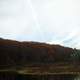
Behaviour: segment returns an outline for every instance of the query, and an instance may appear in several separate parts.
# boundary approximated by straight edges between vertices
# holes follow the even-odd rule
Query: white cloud
[[[72,46],[77,47],[79,48],[80,44],[79,42],[80,38],[79,37],[80,33],[79,29],[80,31],[80,0],[0,0],[0,36],[12,39],[23,40],[29,40],[46,42],[55,43],[55,44],[58,43],[67,46],[74,47]]]

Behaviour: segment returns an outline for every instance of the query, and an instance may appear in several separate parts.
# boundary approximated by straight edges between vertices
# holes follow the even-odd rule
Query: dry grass
[[[55,65],[57,64],[51,65],[46,64],[48,65],[44,65],[38,66],[40,65],[36,66],[26,66],[19,69],[17,68],[13,68],[0,70],[0,72],[10,72],[11,71],[16,72],[20,74],[24,74],[37,75],[54,75],[55,73],[55,75],[59,74],[57,75],[62,74],[80,74],[80,66],[78,65],[79,66],[75,65],[70,65],[72,64],[68,65],[61,65],[59,64]]]

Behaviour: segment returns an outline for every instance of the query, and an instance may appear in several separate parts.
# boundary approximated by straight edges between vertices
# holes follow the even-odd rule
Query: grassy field
[[[0,80],[9,80],[7,79],[12,80],[75,80],[75,79],[79,74],[80,76],[80,66],[78,65],[79,66],[75,65],[73,65],[69,64],[71,65],[67,64],[63,65],[64,64],[53,64],[55,65],[51,64],[52,65],[48,64],[44,64],[46,65],[36,65],[38,66],[33,65],[35,66],[31,65],[25,66],[20,68],[16,67],[18,68],[14,67],[0,70]]]
[[[63,65],[65,64],[47,64],[43,65],[39,65],[35,66],[36,65],[30,65],[22,67],[14,67],[2,69],[1,68],[0,72],[7,72],[12,71],[20,74],[24,74],[37,75],[52,75],[57,74],[55,75],[59,74],[57,75],[62,74],[75,74],[79,75],[80,73],[80,65],[67,64]]]

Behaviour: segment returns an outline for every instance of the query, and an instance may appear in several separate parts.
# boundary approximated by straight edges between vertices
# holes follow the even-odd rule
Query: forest
[[[36,42],[23,41],[21,42],[19,41],[6,39],[0,38],[0,68],[4,66],[22,66],[30,64],[48,64],[63,63],[70,63],[70,64],[74,63],[79,64],[80,58],[80,50],[75,49],[67,47],[66,47],[59,45],[52,44],[51,46],[51,44]]]

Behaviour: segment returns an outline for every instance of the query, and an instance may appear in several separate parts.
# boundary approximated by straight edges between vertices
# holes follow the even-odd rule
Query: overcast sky
[[[78,48],[80,48],[80,0],[0,0],[0,37],[4,38],[17,40],[24,41],[35,41],[51,43],[56,44],[60,44],[66,46]]]

